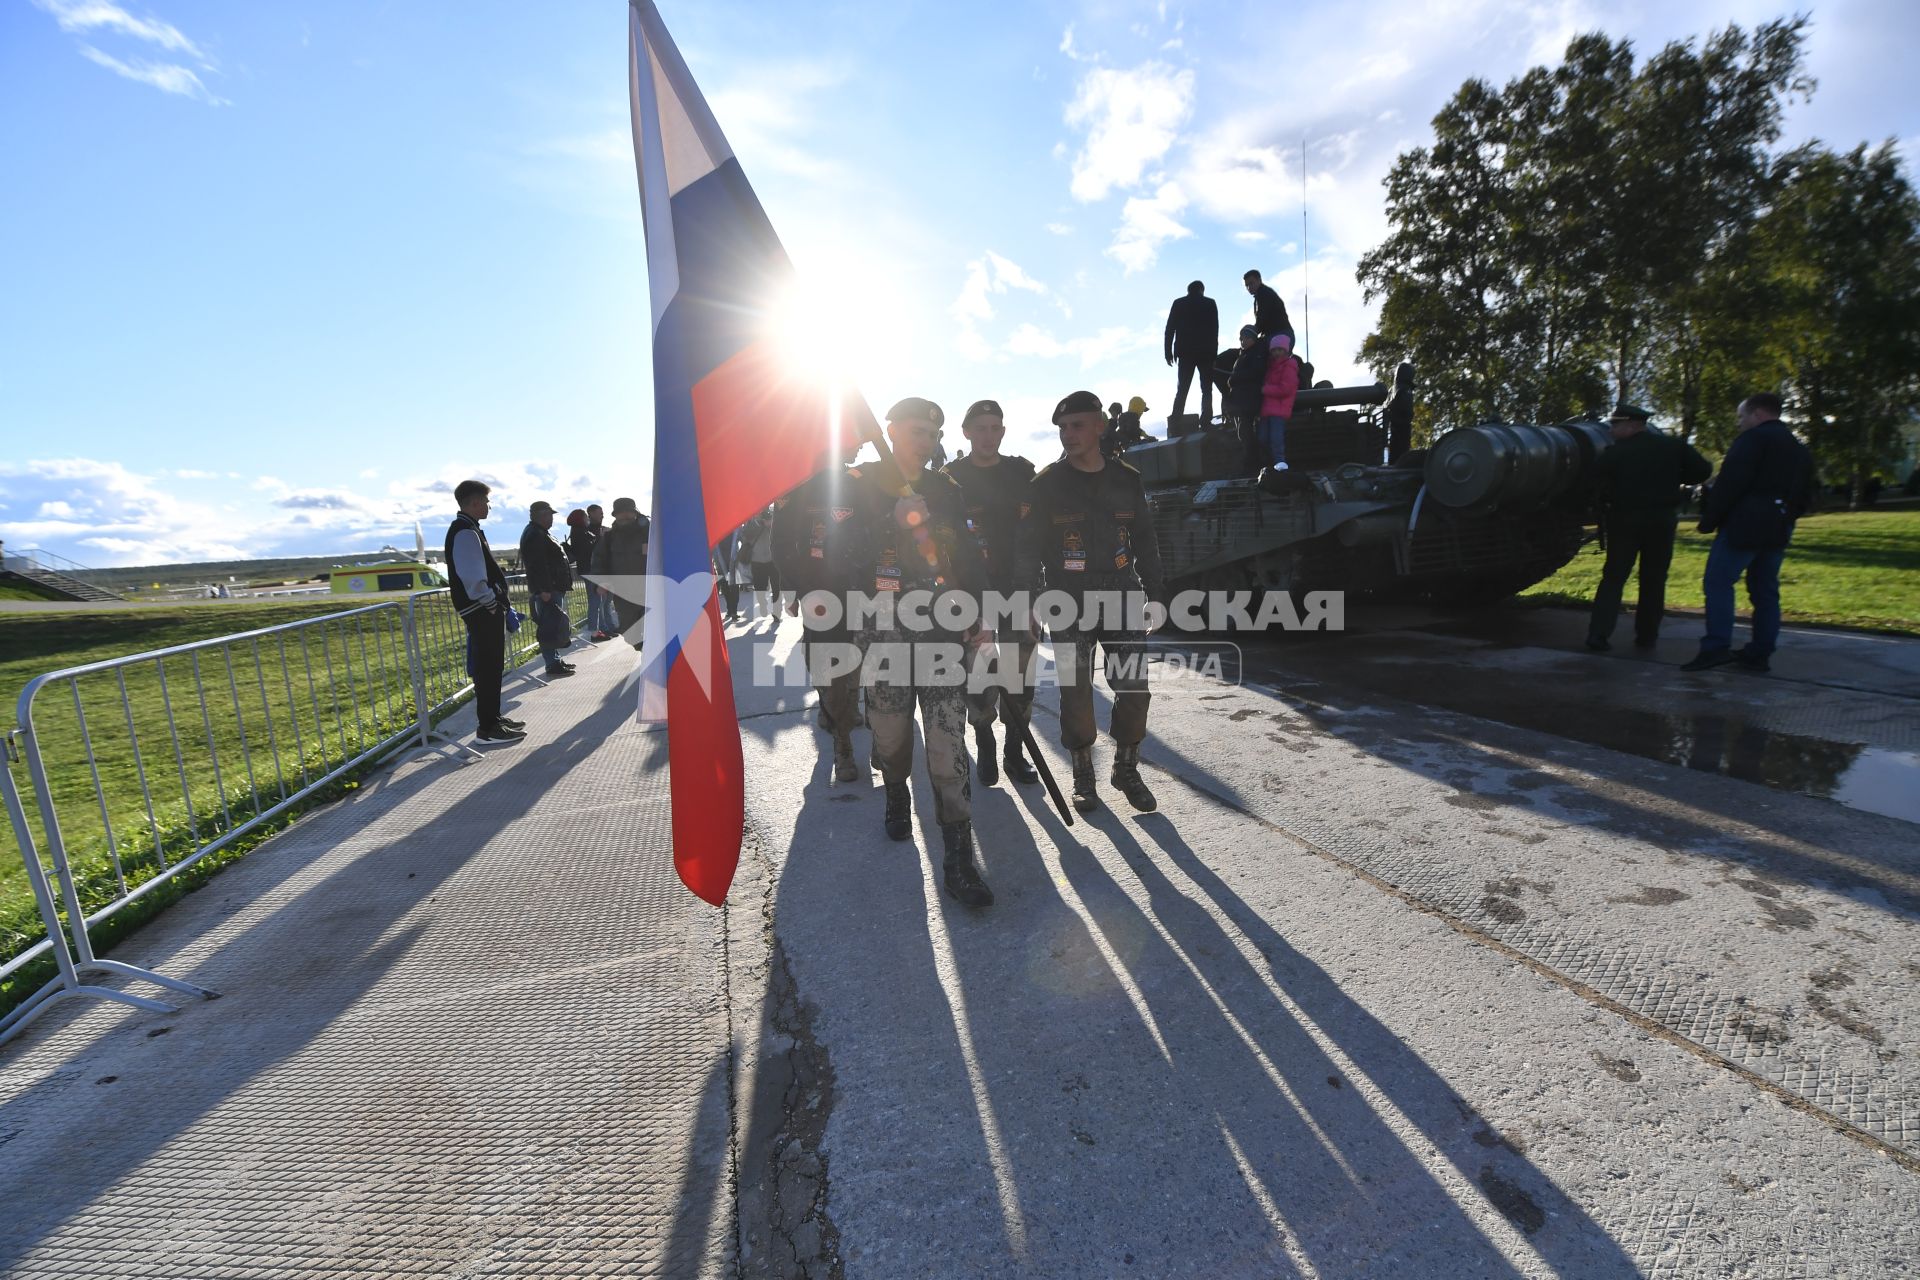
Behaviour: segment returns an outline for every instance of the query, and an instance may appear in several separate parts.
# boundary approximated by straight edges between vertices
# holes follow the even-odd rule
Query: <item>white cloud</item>
[[[1070,22],[1064,30],[1058,50],[1070,60],[1078,62],[1097,62],[1103,55],[1099,53],[1084,53],[1077,47],[1075,39],[1075,25]]]
[[[175,470],[172,474],[177,478],[185,480],[210,480],[220,478],[220,473],[211,471],[183,468]]]
[[[1153,328],[1132,329],[1126,326],[1105,327],[1092,335],[1061,340],[1050,331],[1031,324],[1021,324],[1009,337],[1005,350],[1009,356],[1046,359],[1077,358],[1083,371],[1123,359],[1141,350],[1157,349],[1162,335]]]
[[[1299,177],[1291,174],[1288,158],[1276,145],[1254,145],[1245,140],[1232,126],[1215,129],[1193,147],[1182,180],[1208,215],[1224,221],[1274,217],[1290,204],[1297,208],[1300,192]],[[1298,160],[1297,146],[1291,158]]]
[[[1130,189],[1139,185],[1173,145],[1193,108],[1194,74],[1191,69],[1178,70],[1154,60],[1127,71],[1096,66],[1082,77],[1075,98],[1066,108],[1065,121],[1069,127],[1086,129],[1087,139],[1072,161],[1071,193],[1084,203],[1102,199],[1116,189]]]
[[[1160,245],[1169,241],[1187,238],[1194,233],[1177,219],[1187,206],[1187,199],[1178,183],[1167,182],[1162,184],[1152,197],[1130,197],[1122,210],[1122,221],[1106,254],[1122,264],[1125,274],[1130,275],[1154,266]]]
[[[1056,222],[1052,222],[1045,225],[1045,230],[1056,236],[1068,236],[1073,234],[1073,227],[1067,224]]]
[[[954,340],[956,348],[966,358],[977,361],[992,357],[992,345],[979,333],[979,326],[993,320],[997,314],[991,297],[1017,291],[1030,293],[1050,302],[1070,318],[1072,309],[1054,290],[1032,276],[1018,264],[989,249],[979,258],[967,263],[965,281],[948,311],[960,324]]]
[[[1233,233],[1233,238],[1237,243],[1249,245],[1265,242],[1269,238],[1266,232],[1255,230],[1244,230]]]
[[[213,93],[191,69],[175,64],[140,61],[132,63],[125,62],[83,43],[79,48],[83,56],[125,78],[157,88],[168,93],[195,99],[215,106],[232,104]]]
[[[73,34],[103,30],[152,43],[170,52],[183,53],[201,62],[204,67],[212,65],[205,54],[177,28],[156,19],[139,18],[107,0],[32,0],[37,7],[53,15],[61,30]]]

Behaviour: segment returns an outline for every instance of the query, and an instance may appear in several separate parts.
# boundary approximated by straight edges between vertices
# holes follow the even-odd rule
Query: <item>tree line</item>
[[[1920,409],[1920,204],[1892,142],[1837,152],[1818,142],[1778,152],[1784,108],[1816,89],[1802,67],[1807,18],[1797,17],[1670,44],[1637,64],[1630,42],[1592,33],[1572,40],[1559,66],[1533,68],[1499,88],[1471,78],[1433,119],[1433,142],[1399,155],[1386,180],[1390,234],[1358,264],[1366,299],[1382,301],[1377,329],[1364,340],[1359,357],[1384,380],[1401,361],[1412,361],[1422,382],[1416,438],[1483,421],[1555,422],[1602,410],[1616,398],[1650,405],[1670,429],[1713,451],[1732,437],[1734,403],[1753,389],[1778,389],[1828,479],[1861,488],[1896,455],[1900,429]]]

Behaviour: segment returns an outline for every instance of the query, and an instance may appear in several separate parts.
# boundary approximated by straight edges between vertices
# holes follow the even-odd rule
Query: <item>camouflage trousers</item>
[[[997,645],[999,663],[1018,662],[1019,687],[1017,692],[995,684],[966,695],[968,721],[975,726],[989,726],[999,717],[1011,727],[1026,724],[1030,718],[1033,690],[1030,676],[1038,644],[1022,635],[1015,641],[1003,641]],[[975,658],[976,669],[988,659],[984,653]]]
[[[1069,751],[1092,746],[1097,736],[1093,688],[1095,647],[1101,649],[1108,683],[1114,694],[1110,723],[1110,733],[1116,745],[1136,745],[1145,737],[1150,697],[1144,666],[1137,666],[1144,653],[1142,633],[1118,629],[1060,632],[1053,635],[1060,692],[1061,742]]]
[[[905,673],[883,673],[869,667],[865,675],[866,716],[873,743],[873,752],[886,783],[910,783],[914,760],[913,725],[915,705],[919,706],[926,751],[927,776],[934,793],[934,816],[940,824],[971,820],[970,761],[966,743],[967,711],[964,684],[917,683]],[[927,641],[930,637],[899,631],[868,631],[861,635],[861,648],[871,656],[875,645],[896,645],[910,650],[912,640]]]
[[[808,631],[803,643],[810,676],[820,700],[821,724],[837,740],[851,732],[859,715],[861,673],[858,668],[830,675],[823,661],[816,661],[815,645],[827,650],[852,641],[853,637],[843,629]]]

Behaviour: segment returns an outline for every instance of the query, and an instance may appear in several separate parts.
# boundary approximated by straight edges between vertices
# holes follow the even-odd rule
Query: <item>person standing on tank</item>
[[[1196,373],[1200,376],[1201,400],[1200,426],[1210,425],[1213,414],[1213,386],[1207,372],[1215,357],[1219,334],[1218,308],[1214,300],[1206,296],[1204,282],[1196,280],[1188,285],[1187,292],[1172,303],[1165,326],[1163,343],[1166,362],[1169,366],[1177,365],[1177,387],[1169,421],[1169,437],[1184,433],[1179,421],[1184,413],[1189,390]]]

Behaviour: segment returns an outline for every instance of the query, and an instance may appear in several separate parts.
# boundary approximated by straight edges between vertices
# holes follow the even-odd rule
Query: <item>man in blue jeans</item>
[[[1748,396],[1739,407],[1739,432],[1709,490],[1699,525],[1700,531],[1716,533],[1703,578],[1706,630],[1699,653],[1681,668],[1685,671],[1702,671],[1735,662],[1751,670],[1767,672],[1780,630],[1779,574],[1796,520],[1812,506],[1814,469],[1809,449],[1779,420],[1783,401],[1774,393],[1762,392]],[[1751,641],[1737,653],[1732,648],[1735,585],[1744,572],[1752,608]]]

